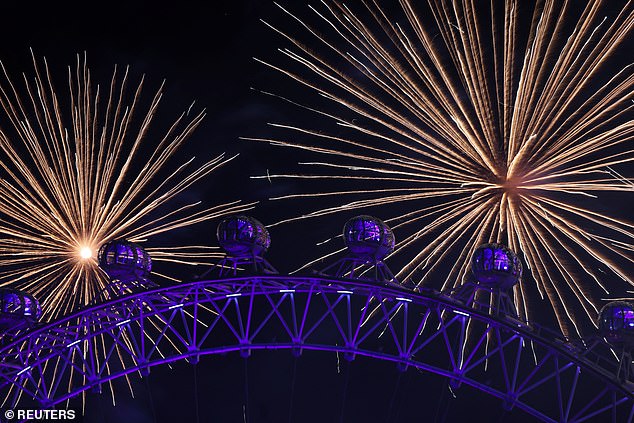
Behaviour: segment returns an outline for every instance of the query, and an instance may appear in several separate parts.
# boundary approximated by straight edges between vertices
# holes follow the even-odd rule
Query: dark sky
[[[240,199],[263,202],[252,214],[266,224],[289,214],[282,206],[266,202],[269,196],[294,192],[291,184],[272,185],[260,180],[250,180],[248,176],[264,174],[267,169],[285,171],[292,169],[292,154],[238,138],[266,133],[266,123],[285,115],[285,108],[250,88],[271,87],[270,70],[252,60],[254,56],[269,58],[283,43],[258,20],[266,17],[278,18],[280,13],[269,0],[231,0],[154,2],[118,1],[71,3],[55,1],[41,3],[7,0],[0,5],[0,58],[12,75],[31,70],[30,47],[37,58],[46,57],[53,69],[62,70],[75,63],[75,55],[85,53],[95,80],[107,82],[115,65],[130,65],[134,76],[146,73],[148,94],[166,78],[165,95],[160,114],[169,120],[187,108],[192,101],[209,113],[200,128],[193,134],[184,154],[210,158],[223,151],[229,155],[240,153],[239,158],[220,171],[209,186],[194,188],[192,193],[215,201]],[[262,353],[249,359],[246,374],[243,360],[238,356],[208,357],[197,366],[198,391],[194,389],[193,368],[185,363],[177,363],[173,369],[153,368],[149,387],[143,383],[136,383],[134,400],[121,383],[117,388],[121,395],[115,408],[111,407],[109,399],[94,395],[89,395],[85,422],[193,422],[195,398],[199,401],[201,422],[243,422],[242,405],[246,403],[245,379],[248,383],[250,422],[289,422],[288,413],[292,402],[295,422],[334,422],[441,421],[444,413],[448,422],[462,421],[467,414],[470,422],[533,421],[519,412],[503,413],[499,402],[469,388],[462,388],[457,399],[450,400],[446,380],[409,371],[400,377],[392,364],[360,359],[337,373],[337,357],[322,353],[306,354],[297,361],[295,392],[291,391],[294,360],[288,352]],[[309,246],[297,248],[297,233],[273,229],[270,261],[282,272],[292,270],[304,260],[314,258]],[[322,238],[339,232],[345,220],[342,216],[329,219]],[[215,226],[210,224],[196,232],[209,245],[215,245]],[[347,402],[342,420],[342,399],[345,392]],[[351,376],[347,386],[343,375],[348,369]]]

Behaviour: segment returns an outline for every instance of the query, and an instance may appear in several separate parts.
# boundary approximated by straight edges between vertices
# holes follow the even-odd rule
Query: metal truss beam
[[[618,356],[605,341],[596,340],[591,347],[569,343],[513,319],[474,310],[444,295],[427,295],[382,284],[317,277],[259,276],[185,283],[136,293],[97,305],[25,333],[0,350],[0,386],[14,408],[23,395],[36,399],[43,408],[52,407],[89,389],[100,390],[104,383],[132,373],[146,375],[151,366],[182,360],[197,362],[200,356],[236,351],[245,356],[258,349],[290,349],[295,355],[306,349],[341,353],[351,361],[358,355],[394,362],[401,372],[411,367],[448,377],[453,388],[467,384],[499,398],[507,409],[517,407],[545,422],[578,423],[601,417],[602,421],[631,422],[634,408],[633,381],[623,377]]]

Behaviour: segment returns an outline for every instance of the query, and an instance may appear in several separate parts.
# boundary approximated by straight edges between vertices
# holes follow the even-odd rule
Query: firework
[[[109,87],[93,86],[86,59],[78,56],[76,68],[68,67],[68,95],[55,90],[48,63],[39,64],[33,55],[34,76],[24,75],[24,84],[14,84],[3,64],[5,82],[0,89],[0,102],[4,113],[0,127],[0,148],[3,153],[0,187],[0,283],[29,291],[42,303],[45,319],[64,315],[96,299],[108,282],[107,276],[98,268],[96,253],[99,246],[115,238],[143,243],[153,260],[195,265],[208,262],[219,254],[215,249],[202,246],[181,246],[153,247],[152,242],[158,235],[231,213],[247,210],[253,206],[238,201],[206,207],[197,202],[181,204],[169,210],[167,203],[218,168],[233,159],[221,154],[200,165],[194,165],[194,158],[176,163],[175,154],[204,118],[204,111],[194,115],[189,108],[159,135],[152,125],[163,93],[163,84],[147,102],[142,94],[144,77],[132,91],[128,90],[129,68],[121,71],[115,67]]]
[[[474,1],[428,1],[426,5],[404,0],[393,7],[368,1],[353,9],[339,2],[324,2],[300,15],[278,5],[291,22],[287,31],[268,23],[289,45],[281,50],[284,64],[256,59],[304,88],[301,102],[288,94],[266,93],[298,106],[321,123],[319,129],[292,121],[270,124],[282,135],[246,138],[300,150],[307,154],[320,153],[325,160],[305,162],[307,172],[254,176],[258,178],[294,178],[321,186],[274,199],[322,202],[300,215],[290,216],[279,223],[368,208],[392,226],[400,242],[388,260],[399,265],[398,279],[447,290],[461,284],[467,275],[469,255],[478,244],[500,241],[519,253],[529,270],[513,294],[522,318],[537,322],[545,299],[564,333],[581,332],[595,321],[602,298],[631,287],[632,225],[604,204],[612,197],[620,205],[632,203],[633,179],[624,175],[632,161],[634,78],[631,64],[619,62],[631,55],[631,32],[634,21],[633,3],[537,1],[491,2],[489,9]]]

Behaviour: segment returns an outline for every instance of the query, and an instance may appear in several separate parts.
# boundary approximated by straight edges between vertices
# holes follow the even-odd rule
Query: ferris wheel
[[[311,350],[335,355],[350,363],[361,357],[393,364],[396,372],[423,372],[442,376],[452,390],[468,386],[499,399],[503,410],[520,410],[543,422],[632,422],[634,414],[634,384],[631,353],[634,331],[634,307],[628,302],[611,302],[602,309],[597,337],[580,341],[568,340],[547,329],[519,319],[510,293],[523,272],[520,259],[503,244],[485,244],[477,247],[472,254],[472,277],[457,289],[446,292],[415,290],[396,280],[383,260],[394,248],[394,234],[382,220],[363,214],[347,221],[342,234],[348,251],[346,257],[308,275],[282,275],[263,257],[271,242],[265,225],[248,216],[238,215],[223,220],[217,228],[218,241],[228,256],[196,280],[159,286],[150,281],[152,260],[141,246],[119,239],[102,246],[99,255],[100,266],[113,281],[94,304],[52,322],[38,322],[41,313],[37,300],[23,291],[0,290],[0,327],[3,333],[0,355],[0,387],[5,399],[2,411],[21,408],[64,409],[69,401],[88,392],[100,392],[118,379],[135,377],[148,378],[152,367],[183,361],[196,365],[202,357],[238,353],[243,359],[267,350],[289,350],[295,358]],[[16,415],[10,421],[20,421]]]

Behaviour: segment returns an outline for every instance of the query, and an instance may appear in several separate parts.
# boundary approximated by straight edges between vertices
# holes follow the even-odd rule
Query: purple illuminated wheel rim
[[[196,363],[202,356],[238,352],[245,357],[260,350],[290,350],[299,355],[304,349],[343,354],[350,359],[362,356],[395,363],[400,370],[415,368],[448,378],[454,388],[466,384],[501,399],[506,407],[521,409],[543,421],[582,421],[593,416],[616,415],[632,420],[634,397],[627,384],[614,376],[619,363],[602,354],[600,347],[610,347],[604,343],[590,349],[551,337],[539,329],[510,318],[500,318],[470,309],[443,295],[418,293],[374,283],[314,277],[260,276],[192,282],[136,293],[94,306],[26,333],[0,350],[3,391],[12,386],[38,400],[42,407],[52,407],[89,389],[94,389],[109,381],[138,372],[146,372],[150,367],[181,360]],[[127,352],[123,362],[96,365],[97,360],[84,360],[94,337],[103,337],[107,345],[117,346]],[[471,327],[471,347],[455,342],[467,327]],[[164,322],[164,327],[145,334],[142,327],[151,320]],[[590,401],[574,401],[574,392],[595,392]],[[45,364],[53,360],[62,360],[55,375]],[[562,390],[570,395],[549,395]],[[499,380],[491,380],[490,374],[499,374]],[[556,402],[546,407],[545,398]],[[596,365],[599,359],[606,360],[601,366]],[[121,341],[127,335],[130,343]],[[183,323],[187,330],[178,329]],[[60,380],[73,383],[55,383]]]

